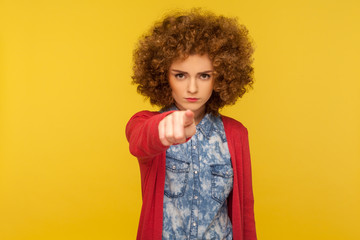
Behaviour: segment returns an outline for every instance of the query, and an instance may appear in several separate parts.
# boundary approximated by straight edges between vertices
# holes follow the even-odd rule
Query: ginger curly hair
[[[179,59],[186,59],[189,55],[196,54],[207,54],[212,62],[214,70],[213,75],[215,80],[213,92],[206,106],[206,111],[217,115],[219,110],[226,105],[231,105],[247,91],[248,87],[252,88],[254,71],[252,66],[254,49],[246,27],[239,24],[236,19],[222,16],[217,16],[210,12],[205,12],[200,9],[193,9],[187,12],[180,12],[172,13],[154,25],[150,32],[141,37],[133,54],[133,70],[132,83],[137,85],[137,92],[150,99],[150,103],[164,108],[170,107],[174,102],[171,89],[168,80],[168,71],[173,61]]]

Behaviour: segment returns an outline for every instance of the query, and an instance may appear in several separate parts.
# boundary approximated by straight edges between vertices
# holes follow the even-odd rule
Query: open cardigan
[[[162,240],[163,211],[163,204],[165,177],[166,151],[169,146],[163,146],[159,139],[158,130],[159,123],[166,115],[171,113],[172,111],[162,113],[146,111],[142,111],[135,114],[129,121],[126,127],[126,136],[129,142],[130,153],[138,158],[141,176],[142,198],[143,201],[140,218],[137,236],[137,240]],[[228,198],[228,214],[231,220],[233,228],[233,240],[257,240],[256,236],[254,214],[254,202],[252,184],[250,154],[247,129],[239,122],[231,118],[225,116],[221,116],[223,122],[232,164],[234,172],[233,189]]]

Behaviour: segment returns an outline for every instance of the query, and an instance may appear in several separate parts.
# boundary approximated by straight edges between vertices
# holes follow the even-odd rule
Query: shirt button
[[[197,174],[199,172],[195,170],[194,173]]]
[[[175,170],[176,168],[175,164],[174,166],[173,164],[172,169]]]
[[[195,199],[197,199],[199,197],[195,195],[194,198]]]
[[[194,221],[193,226],[196,226],[196,223]]]
[[[193,149],[196,149],[196,146],[194,144]]]

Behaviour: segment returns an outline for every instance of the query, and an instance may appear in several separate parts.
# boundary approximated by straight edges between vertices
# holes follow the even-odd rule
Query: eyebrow
[[[182,73],[187,73],[187,72],[179,70],[173,69],[170,70],[172,71]],[[208,70],[199,72],[200,73],[210,73],[214,71],[212,70]]]

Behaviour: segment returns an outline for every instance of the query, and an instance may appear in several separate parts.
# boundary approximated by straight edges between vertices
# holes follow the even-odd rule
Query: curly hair
[[[168,71],[173,61],[180,59],[185,59],[189,56],[195,54],[207,54],[212,62],[214,70],[213,75],[215,80],[213,92],[206,105],[206,112],[217,114],[219,110],[226,105],[231,105],[235,103],[237,99],[242,97],[249,87],[253,88],[253,69],[252,65],[254,48],[246,27],[237,23],[237,19],[222,16],[218,16],[210,12],[205,12],[199,9],[193,9],[187,12],[178,12],[168,15],[161,21],[157,22],[149,32],[141,37],[133,54],[133,70],[132,83],[137,84],[137,91],[141,94],[150,99],[150,103],[164,108],[171,106],[174,102],[171,91],[168,79]]]

